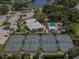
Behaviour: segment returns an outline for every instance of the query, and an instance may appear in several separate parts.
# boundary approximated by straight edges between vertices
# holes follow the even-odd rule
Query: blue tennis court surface
[[[14,35],[12,36],[11,36],[6,45],[6,46],[4,50],[5,54],[15,54],[19,53],[20,48],[22,47],[22,43],[24,36],[25,35]]]
[[[55,35],[57,36],[53,35],[12,35],[8,41],[6,45],[4,50],[5,54],[15,54],[19,53],[20,49],[22,48],[23,49],[25,54],[30,53],[37,53],[39,49],[39,48],[43,48],[41,49],[45,52],[43,53],[57,53],[59,50],[60,47],[61,52],[66,52],[70,49],[74,47],[71,37],[68,35],[63,35],[65,34],[61,35]]]
[[[39,42],[40,36],[36,35],[27,35],[26,39],[25,40],[24,49],[25,53],[33,53],[37,52],[39,46]]]

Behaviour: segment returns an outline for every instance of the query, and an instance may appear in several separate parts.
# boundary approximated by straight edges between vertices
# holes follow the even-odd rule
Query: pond
[[[29,3],[28,6],[30,8],[40,8],[47,4],[50,4],[54,2],[56,0],[35,0],[35,2]]]

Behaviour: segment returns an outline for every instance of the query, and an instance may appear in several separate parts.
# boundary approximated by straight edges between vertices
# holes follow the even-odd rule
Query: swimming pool
[[[40,8],[47,4],[50,4],[54,2],[56,0],[36,0],[36,1],[28,4],[28,7],[31,8]]]

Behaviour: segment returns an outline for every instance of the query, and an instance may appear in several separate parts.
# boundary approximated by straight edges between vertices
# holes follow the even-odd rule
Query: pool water
[[[47,4],[50,4],[54,2],[56,0],[36,0],[36,1],[28,4],[28,7],[31,8],[40,8]]]
[[[56,26],[56,23],[54,22],[50,22],[50,26]]]

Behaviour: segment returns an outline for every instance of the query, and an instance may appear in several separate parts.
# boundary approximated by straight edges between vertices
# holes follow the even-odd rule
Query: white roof
[[[36,19],[30,19],[26,20],[27,24],[26,22],[27,27],[31,30],[36,29],[43,28],[43,24],[42,26]]]
[[[79,9],[79,3],[73,8]]]
[[[79,56],[77,56],[72,59],[79,59]]]

